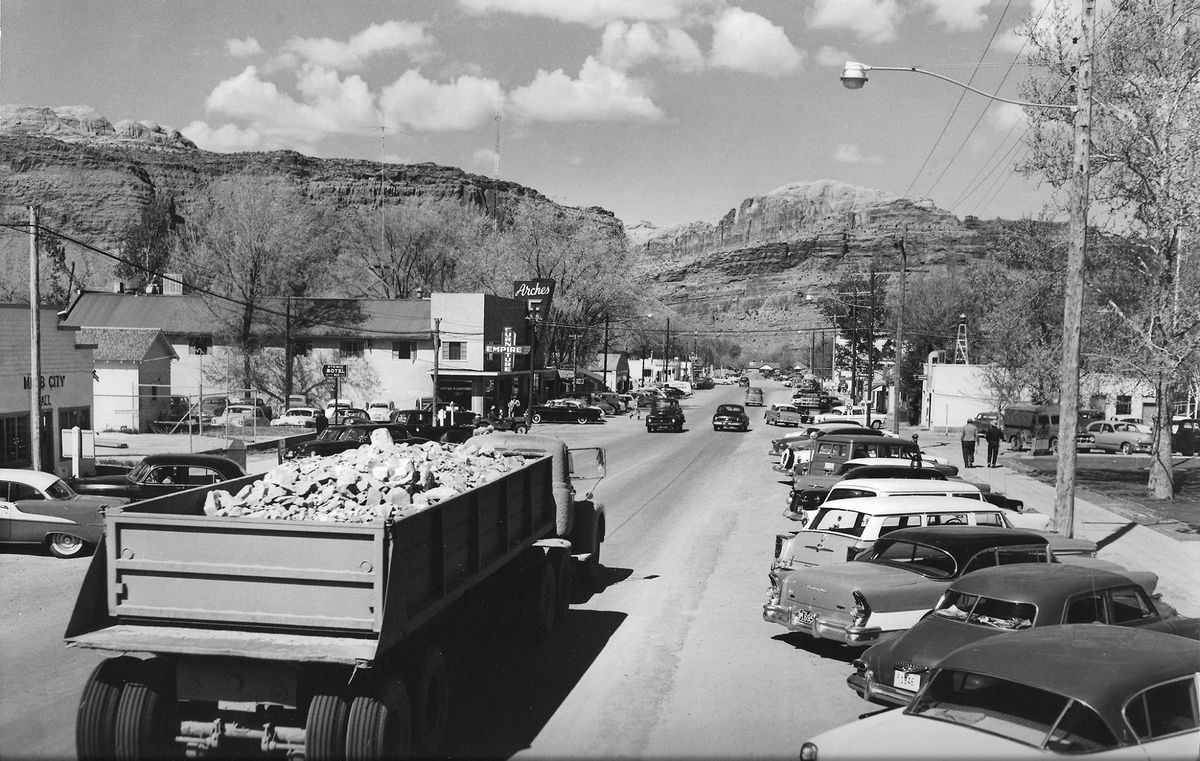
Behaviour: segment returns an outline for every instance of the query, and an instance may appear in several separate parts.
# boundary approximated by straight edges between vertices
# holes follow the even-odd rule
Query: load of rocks
[[[219,489],[207,493],[204,510],[208,516],[347,523],[390,522],[498,478],[525,465],[522,456],[502,454],[491,447],[468,443],[453,445],[430,442],[418,445],[392,443],[387,430],[374,430],[370,444],[332,456],[304,458],[290,461],[273,468],[262,479],[242,488],[236,495]]]

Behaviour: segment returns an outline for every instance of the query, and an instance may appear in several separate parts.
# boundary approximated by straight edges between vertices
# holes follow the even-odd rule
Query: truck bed
[[[373,660],[441,612],[445,607],[538,540],[554,533],[556,514],[550,456],[531,459],[523,468],[392,523],[349,524],[208,517],[203,514],[204,495],[214,487],[236,491],[260,475],[129,505],[106,516],[106,535],[92,560],[66,635],[71,644],[106,650],[229,654],[274,659],[352,663]]]

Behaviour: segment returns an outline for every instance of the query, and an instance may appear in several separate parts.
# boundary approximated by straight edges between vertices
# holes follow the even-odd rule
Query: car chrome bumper
[[[874,643],[880,638],[881,630],[877,627],[867,627],[851,626],[826,620],[819,614],[809,621],[802,621],[804,611],[769,602],[763,605],[763,621],[775,623],[785,627],[788,631],[804,633],[819,639],[828,639],[854,646],[866,646]]]
[[[857,672],[847,677],[846,683],[854,691],[866,700],[884,702],[899,706],[905,706],[910,703],[915,693],[893,687],[876,682],[872,673],[869,669],[865,674],[861,672]]]

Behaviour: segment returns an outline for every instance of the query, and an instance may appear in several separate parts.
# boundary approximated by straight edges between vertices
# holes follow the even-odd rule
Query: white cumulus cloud
[[[185,127],[180,131],[202,149],[217,152],[233,152],[265,150],[296,146],[283,142],[272,142],[254,129],[246,129],[230,124],[213,127],[206,122],[197,120]]]
[[[492,119],[496,110],[503,102],[503,93],[499,83],[495,80],[466,75],[460,76],[451,82],[443,83],[426,79],[419,71],[409,70],[394,82],[384,88],[380,95],[380,105],[389,123],[406,124],[417,130],[440,131],[469,130],[480,126]]]
[[[848,164],[879,163],[882,161],[881,157],[873,155],[864,155],[857,144],[841,144],[836,147],[834,157],[835,161]]]
[[[589,56],[583,65],[577,79],[573,79],[560,69],[550,72],[539,70],[531,83],[517,88],[510,93],[509,99],[514,115],[533,121],[563,122],[580,121],[619,121],[631,119],[660,120],[664,114],[652,101],[641,82]]]
[[[253,36],[242,40],[236,39],[229,39],[226,43],[226,48],[230,55],[236,58],[243,58],[261,54],[263,50],[259,42]]]
[[[800,65],[802,58],[800,53],[789,41],[783,29],[760,15],[737,8],[728,8],[715,22],[710,62],[714,66],[752,73],[779,76],[793,71]]]
[[[992,0],[922,0],[922,5],[931,10],[935,18],[945,26],[948,31],[972,31],[980,28],[987,19],[984,9]]]
[[[644,22],[627,23],[622,21],[612,21],[605,27],[602,37],[601,49],[598,55],[601,62],[614,68],[626,71],[647,61],[661,60],[684,71],[694,71],[703,67],[703,56],[697,43],[684,31],[675,27],[666,28]]]
[[[817,52],[815,57],[818,64],[825,67],[843,67],[846,62],[854,60],[854,56],[846,51],[827,45],[821,47]]]
[[[859,38],[872,42],[880,42],[895,39],[895,29],[901,14],[897,0],[814,0],[814,7],[809,23],[813,28],[842,29],[856,33]]]
[[[501,12],[534,17],[543,17],[567,23],[577,23],[600,27],[616,20],[639,20],[659,22],[671,22],[678,21],[713,5],[717,0],[459,0],[460,6],[470,11],[478,13],[490,13]]]
[[[401,51],[405,51],[418,58],[427,54],[435,46],[435,40],[427,32],[424,24],[405,21],[388,21],[381,24],[373,24],[344,42],[328,38],[293,38],[287,41],[283,47],[284,61],[288,60],[287,56],[292,56],[340,71],[360,71],[368,59],[374,56]]]

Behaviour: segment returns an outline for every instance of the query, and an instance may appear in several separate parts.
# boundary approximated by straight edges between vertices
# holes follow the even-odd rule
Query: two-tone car
[[[987,638],[1036,627],[1083,623],[1095,623],[1147,629],[1200,640],[1200,619],[1183,616],[1153,593],[1159,578],[1151,572],[1064,564],[1039,565],[1027,564],[984,569],[959,579],[946,591],[933,610],[906,632],[869,648],[854,662],[855,670],[846,683],[862,697],[870,701],[896,705],[907,705],[941,658],[956,648]]]
[[[1045,534],[1011,529],[980,526],[943,525],[892,531],[875,541],[872,547],[849,561],[811,567],[773,568],[763,618],[789,630],[854,646],[867,646],[915,624],[934,605],[949,586],[961,577],[984,568],[1013,563],[1054,563],[1054,553]],[[838,551],[838,546],[823,547],[825,538],[834,532],[814,532],[814,553],[826,552],[833,561]]]
[[[1092,422],[1077,434],[1077,450],[1082,453],[1098,450],[1108,453],[1118,453],[1129,455],[1139,452],[1150,453],[1153,444],[1151,428],[1144,424],[1107,420]]]
[[[720,404],[715,410],[712,421],[714,431],[731,430],[745,432],[749,430],[749,418],[742,405],[734,404]]]
[[[127,503],[125,498],[79,495],[65,482],[55,474],[23,469],[0,469],[0,544],[18,544],[39,545],[58,558],[70,558],[80,555],[100,541],[104,532],[104,510]]]
[[[944,656],[908,708],[881,712],[814,736],[798,748],[800,761],[830,761],[903,757],[917,759],[1031,759],[1057,758],[1166,760],[1197,759],[1200,746],[1200,647],[1192,640],[1165,633],[1125,627],[1078,624],[1017,631],[965,645]]]
[[[184,453],[168,453],[147,456],[128,472],[123,474],[74,478],[69,483],[72,489],[79,494],[126,498],[135,502],[200,486],[205,486],[246,476],[244,469],[232,459],[220,455]]]

